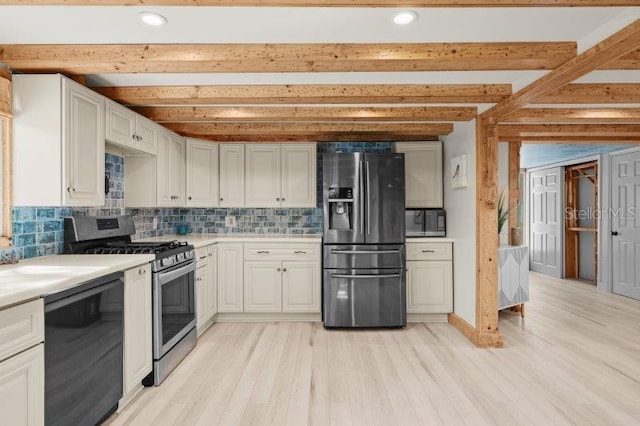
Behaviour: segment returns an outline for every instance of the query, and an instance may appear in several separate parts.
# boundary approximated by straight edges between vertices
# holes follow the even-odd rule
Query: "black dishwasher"
[[[44,297],[45,307],[45,424],[49,426],[58,425],[94,425],[103,421],[116,410],[123,390],[123,318],[124,300],[123,273],[119,272],[98,278],[73,288]]]

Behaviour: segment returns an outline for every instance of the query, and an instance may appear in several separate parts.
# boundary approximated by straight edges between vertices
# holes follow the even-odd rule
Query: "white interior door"
[[[563,252],[562,248],[563,218],[562,212],[563,204],[563,171],[561,167],[557,167],[530,173],[530,270],[559,278],[563,278]]]
[[[611,171],[611,237],[613,276],[613,292],[625,296],[640,300],[640,163],[640,151],[627,154],[612,156]]]

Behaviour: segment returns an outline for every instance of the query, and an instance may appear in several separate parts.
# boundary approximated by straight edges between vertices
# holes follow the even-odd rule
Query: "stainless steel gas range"
[[[155,254],[156,258],[152,263],[153,333],[153,372],[142,381],[145,386],[159,385],[190,351],[196,344],[196,328],[194,287],[196,264],[194,248],[185,242],[172,241],[152,242],[131,242],[131,236],[135,234],[135,226],[132,216],[120,216],[104,217],[86,216],[65,218],[64,227],[64,237],[65,253],[82,254]]]

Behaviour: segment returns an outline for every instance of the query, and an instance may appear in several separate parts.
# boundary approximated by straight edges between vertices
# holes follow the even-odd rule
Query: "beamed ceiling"
[[[497,121],[500,141],[606,143],[640,143],[640,3],[636,0],[426,0],[422,1],[356,0],[0,0],[0,61],[17,73],[62,73],[91,86],[95,90],[182,135],[215,141],[376,141],[444,139],[455,130],[454,124],[481,117]],[[141,10],[154,10],[167,18],[168,24],[159,28],[146,27],[137,18]],[[419,13],[417,22],[401,28],[391,23],[392,14],[407,7]]]

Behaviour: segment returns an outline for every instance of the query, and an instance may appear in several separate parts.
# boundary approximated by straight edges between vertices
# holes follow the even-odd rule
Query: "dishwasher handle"
[[[402,252],[399,250],[380,250],[376,251],[372,250],[340,250],[332,249],[331,252],[333,254],[357,254],[355,255],[364,254],[369,254],[373,255],[382,254],[399,254]]]
[[[358,279],[378,279],[395,278],[399,278],[401,274],[362,274],[358,275],[340,274],[331,274],[331,278],[335,278]]]
[[[84,299],[86,299],[94,295],[105,292],[115,287],[123,284],[122,279],[118,279],[109,283],[98,286],[85,291],[80,292],[70,296],[45,304],[44,311],[46,313],[53,311],[72,304]]]

